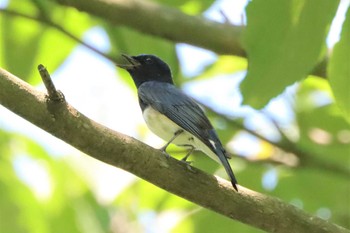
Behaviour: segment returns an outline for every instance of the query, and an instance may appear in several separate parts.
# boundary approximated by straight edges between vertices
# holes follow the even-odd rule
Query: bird
[[[188,154],[181,160],[186,162],[190,154],[195,150],[200,150],[224,167],[231,181],[233,188],[238,191],[236,178],[228,161],[230,157],[224,148],[215,130],[199,104],[181,90],[177,88],[174,84],[170,67],[158,57],[154,55],[144,54],[133,56],[122,54],[128,64],[117,64],[117,67],[124,69],[129,73],[133,80],[137,89],[139,103],[145,123],[152,132],[167,142],[160,150],[168,156],[166,152],[168,145],[172,143],[176,145],[189,148]]]

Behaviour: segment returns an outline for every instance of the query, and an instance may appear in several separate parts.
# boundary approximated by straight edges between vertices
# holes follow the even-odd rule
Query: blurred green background
[[[113,25],[102,19],[52,1],[40,0],[0,0],[0,66],[40,89],[44,90],[36,69],[37,64],[44,64],[50,72],[56,85],[65,95],[67,101],[87,116],[117,131],[133,136],[155,147],[159,147],[164,143],[146,128],[138,106],[135,88],[128,74],[124,71],[116,69],[112,62],[88,49],[53,27],[40,22],[48,18],[85,42],[105,53],[117,56],[122,53],[134,55],[144,53],[158,55],[170,65],[176,84],[201,103],[210,108],[207,112],[226,148],[234,155],[230,162],[242,186],[277,197],[310,213],[350,229],[350,39],[350,20],[349,1],[320,0],[306,1],[277,0],[261,1],[198,0],[182,1],[157,0],[158,4],[173,7],[187,14],[200,15],[219,22],[245,26],[241,40],[249,58],[217,54],[200,48],[144,34],[127,27]],[[93,159],[39,129],[0,106],[0,233],[89,232],[244,232],[253,233],[262,231],[226,218],[166,192],[130,174]],[[193,165],[207,172],[227,178],[223,169],[199,151],[189,158],[194,161]],[[325,61],[323,76],[311,76],[313,68],[321,61]],[[177,158],[181,158],[185,151],[172,145],[168,151]]]

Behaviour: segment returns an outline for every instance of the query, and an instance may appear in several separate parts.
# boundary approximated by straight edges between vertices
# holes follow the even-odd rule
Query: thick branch
[[[324,220],[312,216],[293,206],[271,197],[252,191],[240,186],[238,193],[233,190],[229,182],[207,174],[195,168],[189,170],[186,165],[172,158],[167,159],[161,152],[125,135],[113,131],[97,123],[86,117],[64,101],[50,101],[43,93],[36,91],[33,87],[4,70],[0,69],[0,104],[34,124],[94,158],[123,169],[161,188],[204,207],[210,209],[228,217],[270,232],[290,232],[292,228],[294,232],[315,232],[319,233],[326,232],[333,233],[350,231]]]
[[[179,43],[186,43],[213,51],[219,54],[225,54],[245,57],[246,53],[240,41],[242,32],[244,27],[225,23],[220,23],[209,20],[201,16],[190,16],[176,9],[154,3],[150,1],[136,0],[55,0],[60,4],[74,7],[77,9],[102,18],[112,23],[117,26],[126,26],[145,33],[167,39]],[[326,77],[327,58],[316,65],[311,74],[322,77]]]
[[[105,19],[116,25],[128,26],[145,33],[161,37],[176,42],[188,43],[211,50],[215,51],[221,54],[233,54],[244,57],[245,53],[240,44],[241,27],[218,23],[206,19],[200,16],[192,16],[184,14],[179,10],[154,3],[150,1],[128,0],[73,0],[55,0],[61,4],[73,6],[79,10],[85,11]]]

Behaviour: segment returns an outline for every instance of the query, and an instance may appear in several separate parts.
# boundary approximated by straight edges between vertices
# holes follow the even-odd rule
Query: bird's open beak
[[[116,64],[116,66],[127,70],[131,70],[136,68],[136,67],[140,66],[140,62],[136,60],[136,59],[131,56],[125,55],[127,54],[122,54],[122,58],[123,57],[127,60],[129,64]]]

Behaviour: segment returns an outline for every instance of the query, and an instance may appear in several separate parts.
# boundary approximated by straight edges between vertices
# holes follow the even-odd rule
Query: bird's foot
[[[160,150],[161,151],[164,156],[165,154],[165,156],[168,160],[171,156],[166,152],[165,148],[162,147]]]
[[[184,158],[180,160],[180,162],[184,163],[186,166],[188,170],[193,171],[191,164],[192,164],[192,161],[188,161]]]
[[[170,158],[170,155],[166,152],[166,148],[168,147],[170,143],[172,143],[174,139],[182,133],[185,132],[181,129],[175,132],[173,137],[162,147],[160,149],[163,154],[168,158]]]
[[[192,161],[187,161],[186,158],[184,158],[180,160],[182,162],[188,165],[191,165],[192,163]]]

